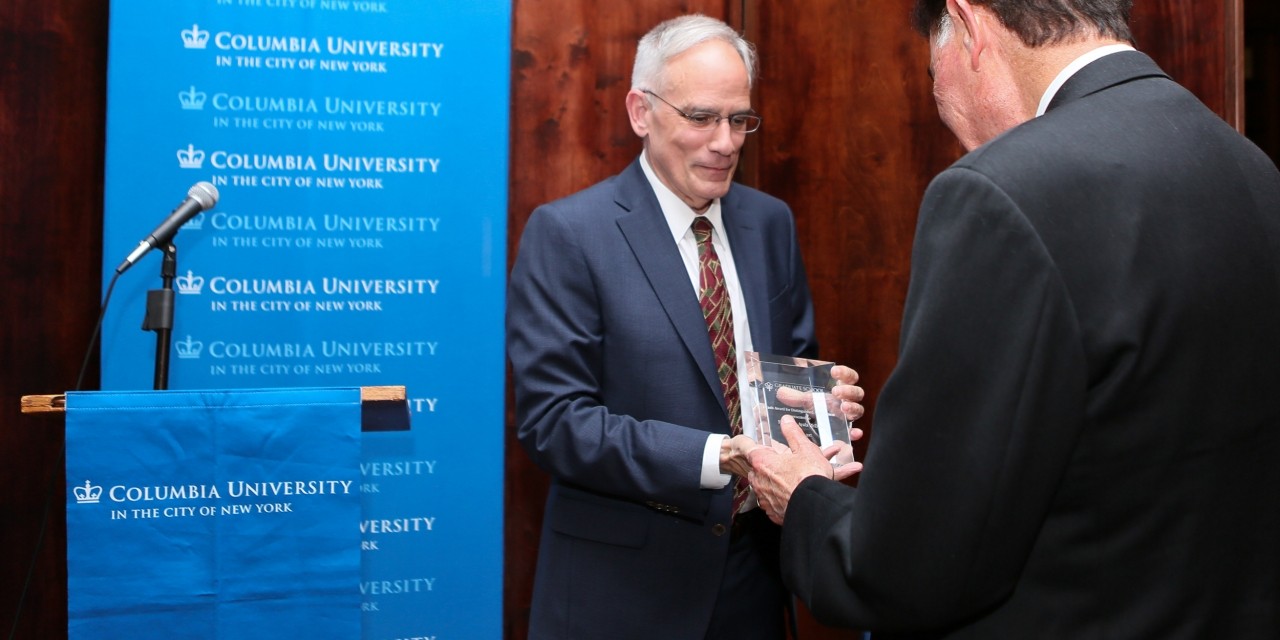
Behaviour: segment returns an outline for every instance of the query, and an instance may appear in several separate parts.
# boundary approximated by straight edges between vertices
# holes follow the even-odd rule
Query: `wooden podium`
[[[399,431],[408,430],[410,426],[410,415],[405,386],[362,386],[361,391],[362,417],[362,431]],[[66,409],[66,397],[63,393],[52,395],[29,395],[21,397],[21,413],[26,414],[63,413]]]
[[[15,630],[38,628],[50,638],[67,638],[67,558],[64,546],[67,541],[65,512],[60,506],[63,500],[54,497],[67,491],[62,469],[50,470],[49,503],[41,520],[39,539],[35,543],[36,555],[19,560],[25,580],[18,578],[5,591],[13,590],[16,598],[22,590],[18,611],[5,611],[18,617],[12,621]],[[410,430],[410,412],[405,386],[361,386],[360,390],[360,431],[365,432],[395,432]],[[61,422],[67,410],[67,396],[62,394],[20,396],[21,414],[29,415],[43,414]],[[10,622],[5,620],[3,632],[8,635]],[[15,604],[7,596],[4,603],[7,608]]]

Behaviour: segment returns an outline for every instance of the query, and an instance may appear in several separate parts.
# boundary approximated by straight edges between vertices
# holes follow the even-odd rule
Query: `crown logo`
[[[205,155],[204,151],[195,149],[190,143],[186,149],[179,149],[176,154],[180,168],[189,169],[198,169],[202,168]]]
[[[192,218],[180,228],[188,230],[197,231],[202,229],[205,218],[204,212],[201,212]]]
[[[202,276],[196,276],[190,269],[186,275],[177,277],[174,281],[176,285],[179,294],[194,295],[199,295],[202,291],[205,280]]]
[[[180,359],[199,359],[203,348],[203,343],[195,340],[189,334],[185,341],[179,342],[175,344],[175,351]]]
[[[197,24],[193,24],[192,28],[188,30],[182,30],[181,35],[183,42],[184,48],[191,49],[205,49],[210,35],[208,31],[201,30]]]
[[[193,85],[187,91],[179,92],[178,96],[182,109],[187,110],[202,110],[207,98],[207,94],[203,92],[198,92]]]
[[[92,485],[90,481],[86,480],[84,486],[74,488],[72,491],[78,504],[98,504],[103,491],[102,487]]]

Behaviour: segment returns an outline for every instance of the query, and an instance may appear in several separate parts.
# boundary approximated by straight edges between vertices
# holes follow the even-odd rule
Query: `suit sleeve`
[[[615,380],[625,372],[604,372],[606,341],[629,338],[606,333],[604,306],[612,303],[599,287],[601,260],[589,256],[583,245],[598,241],[583,231],[583,225],[568,222],[554,204],[535,210],[524,232],[510,280],[507,323],[508,353],[513,367],[518,439],[535,463],[561,481],[612,496],[639,502],[657,502],[677,509],[684,517],[703,517],[709,509],[711,492],[700,490],[700,462],[708,432],[658,420],[642,420],[611,410],[604,392],[606,375]],[[671,389],[664,406],[679,416],[689,390]],[[636,402],[658,402],[659,398],[640,398]],[[626,291],[610,291],[610,295],[628,295]]]
[[[878,400],[870,447],[858,489],[813,477],[800,485],[790,501],[784,528],[784,569],[788,583],[821,621],[897,632],[937,628],[980,614],[1011,592],[1046,516],[1084,420],[1087,372],[1079,331],[1069,297],[1050,256],[1012,200],[985,176],[955,167],[941,174],[928,189],[921,207],[897,365]]]

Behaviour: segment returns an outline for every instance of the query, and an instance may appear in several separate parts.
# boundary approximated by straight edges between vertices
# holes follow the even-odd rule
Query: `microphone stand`
[[[161,274],[162,288],[148,291],[146,311],[142,326],[143,330],[155,331],[157,335],[154,377],[154,390],[166,390],[168,386],[169,360],[171,346],[171,337],[174,319],[174,296],[173,284],[177,271],[177,249],[170,241],[158,247],[162,252]]]

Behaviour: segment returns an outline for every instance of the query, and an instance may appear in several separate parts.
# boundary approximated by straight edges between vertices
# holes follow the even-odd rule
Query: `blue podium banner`
[[[413,426],[408,432],[363,434],[360,472],[362,573],[359,586],[364,639],[497,638],[501,636],[504,382],[503,312],[506,268],[507,176],[511,6],[509,0],[112,0],[109,43],[104,281],[198,180],[212,183],[221,195],[215,207],[196,216],[175,236],[174,314],[168,387],[174,389],[404,385],[409,397]],[[162,288],[160,251],[150,251],[119,278],[103,325],[102,380],[106,390],[152,389],[156,335],[141,329],[149,291]]]
[[[360,635],[359,590],[359,473],[361,402],[359,389],[288,389],[226,392],[108,392],[68,394],[66,428],[68,604],[70,640],[157,637],[236,640],[296,637],[353,638]]]

